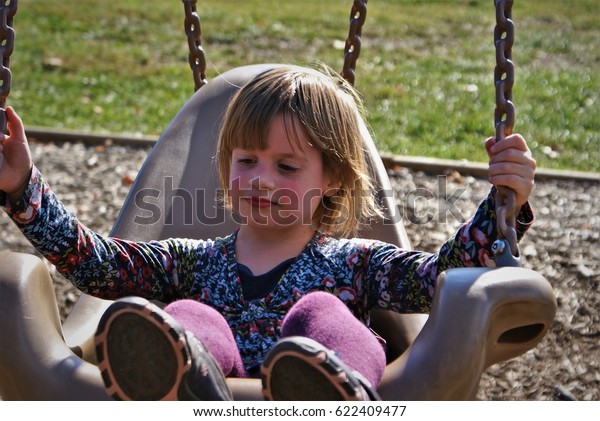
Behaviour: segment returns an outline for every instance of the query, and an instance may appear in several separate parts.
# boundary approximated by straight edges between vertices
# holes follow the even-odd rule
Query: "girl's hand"
[[[9,200],[14,203],[23,194],[30,176],[31,170],[33,164],[22,121],[11,106],[5,109],[9,137],[0,132],[0,153],[3,159],[0,169],[0,189],[8,194]]]
[[[498,142],[493,138],[486,139],[485,147],[489,157],[489,182],[497,186],[505,186],[514,190],[516,194],[516,202],[517,210],[527,202],[534,186],[534,179],[536,166],[536,162],[533,158],[531,152],[522,136],[518,134],[513,134]]]

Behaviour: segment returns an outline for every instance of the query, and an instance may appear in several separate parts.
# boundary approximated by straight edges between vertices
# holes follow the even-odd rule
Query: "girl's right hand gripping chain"
[[[534,187],[536,163],[524,138],[519,134],[513,134],[508,136],[503,140],[498,142],[493,138],[488,138],[485,143],[485,147],[489,158],[489,182],[497,186],[505,186],[515,191],[516,195],[516,204],[517,212],[528,201]]]
[[[22,120],[17,114],[12,107],[7,107],[5,111],[9,135],[0,132],[0,189],[8,195],[9,199],[13,203],[23,195],[28,183],[33,165],[29,148]]]

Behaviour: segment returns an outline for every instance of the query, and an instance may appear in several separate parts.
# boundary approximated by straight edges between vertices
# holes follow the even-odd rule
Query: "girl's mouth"
[[[258,208],[264,208],[271,207],[278,204],[276,202],[272,202],[270,199],[263,197],[246,197],[242,199],[251,205],[250,206]]]

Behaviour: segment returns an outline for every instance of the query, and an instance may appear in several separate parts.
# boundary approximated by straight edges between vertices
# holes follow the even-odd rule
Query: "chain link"
[[[2,57],[2,63],[0,67],[0,130],[6,133],[6,119],[4,109],[7,97],[10,91],[11,85],[12,75],[9,68],[10,62],[10,57],[14,48],[15,33],[13,27],[13,18],[17,11],[18,0],[5,0],[0,5],[0,53]]]
[[[181,0],[184,4],[185,16],[184,27],[185,25],[185,32],[188,38],[189,56],[189,62],[193,74],[196,91],[207,83],[206,74],[206,59],[205,52],[202,46],[201,33],[201,22],[196,8],[197,0]],[[352,7],[350,17],[350,27],[344,50],[344,64],[341,72],[341,76],[353,85],[355,81],[355,71],[357,59],[359,58],[361,47],[361,43],[362,27],[366,19],[367,3],[368,0],[355,0]]]
[[[512,89],[514,82],[514,66],[511,60],[514,40],[514,24],[511,18],[511,11],[514,0],[494,0],[496,11],[496,25],[494,31],[494,38],[496,53],[496,65],[494,73],[496,100],[495,117],[495,129],[496,141],[502,141],[507,136],[511,134],[514,126],[515,116],[515,109],[512,99]],[[513,190],[504,186],[497,186],[496,203],[497,225],[499,236],[507,240],[510,246],[511,251],[514,256],[519,256],[516,228],[516,195]]]
[[[207,83],[206,74],[206,58],[204,50],[202,46],[201,31],[201,25],[200,18],[196,9],[197,0],[182,0],[184,4],[185,14],[185,18],[184,22],[185,32],[188,38],[189,54],[189,63],[192,70],[195,86],[195,92]]]
[[[352,7],[350,15],[350,24],[349,33],[345,44],[344,53],[344,64],[340,75],[345,79],[353,86],[355,82],[355,73],[356,63],[361,51],[361,44],[362,28],[366,19],[367,7],[367,0],[355,0]]]

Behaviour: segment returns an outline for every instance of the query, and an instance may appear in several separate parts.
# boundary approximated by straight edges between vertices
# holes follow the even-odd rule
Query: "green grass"
[[[14,24],[17,34],[15,50],[11,58],[12,88],[7,103],[16,107],[28,125],[86,131],[159,135],[193,91],[193,81],[187,60],[187,44],[183,28],[183,8],[181,0],[121,0],[117,2],[94,0],[21,0]],[[494,98],[493,73],[495,54],[493,45],[494,9],[492,0],[421,1],[413,0],[372,0],[368,5],[367,21],[363,30],[363,47],[357,68],[356,88],[362,93],[379,150],[398,154],[487,161],[481,141],[494,133],[493,122]],[[600,17],[596,0],[515,0],[512,12],[516,30],[513,58],[516,68],[513,98],[517,108],[515,130],[526,136],[540,167],[600,172]],[[343,65],[342,51],[334,46],[346,38],[351,0],[306,1],[228,0],[200,0],[197,5],[202,19],[203,43],[209,62],[209,79],[238,65],[265,62],[280,62],[310,65],[320,60],[339,71]]]

